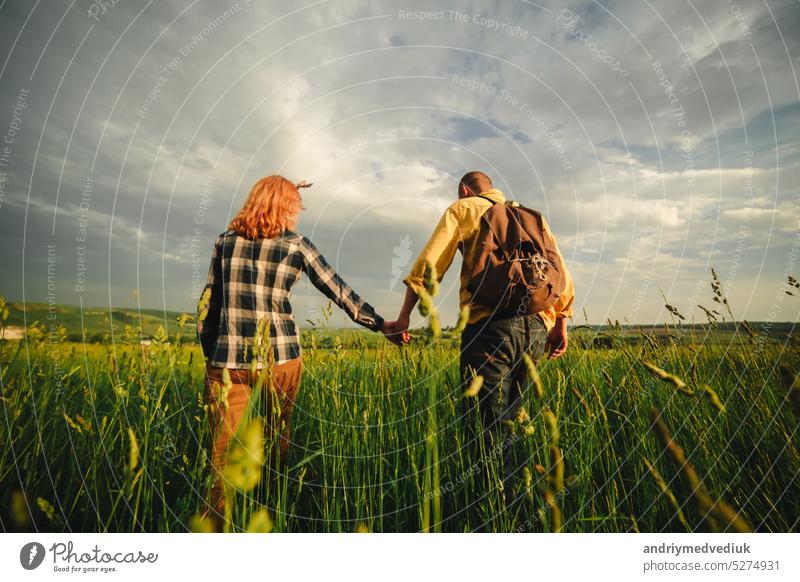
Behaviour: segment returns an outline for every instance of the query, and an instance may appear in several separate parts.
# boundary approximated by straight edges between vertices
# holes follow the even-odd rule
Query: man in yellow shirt
[[[463,258],[459,296],[460,308],[470,307],[470,316],[461,338],[460,366],[462,382],[466,385],[474,373],[483,376],[484,380],[478,399],[483,427],[487,434],[495,433],[491,438],[495,447],[502,442],[496,430],[506,420],[514,419],[522,397],[520,386],[528,385],[522,378],[522,355],[527,352],[535,361],[546,350],[552,359],[564,355],[568,344],[566,318],[573,316],[574,288],[571,276],[567,270],[565,289],[554,306],[535,315],[495,316],[496,306],[476,304],[467,288],[472,267],[476,258],[481,216],[495,203],[506,203],[505,194],[494,188],[487,174],[475,171],[465,175],[458,185],[458,200],[448,207],[404,282],[407,286],[404,302],[393,331],[405,334],[408,328],[411,312],[424,286],[424,273],[427,262],[434,266],[440,279],[449,268],[457,251],[461,251]],[[511,447],[505,446],[506,474],[510,471],[508,456]],[[550,229],[543,218],[544,229]]]

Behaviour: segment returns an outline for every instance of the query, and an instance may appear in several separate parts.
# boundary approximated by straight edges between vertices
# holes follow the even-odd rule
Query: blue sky
[[[646,323],[668,320],[659,289],[686,315],[705,321],[696,304],[711,305],[710,266],[720,273],[737,316],[755,320],[796,320],[799,305],[781,291],[787,273],[798,277],[800,240],[800,115],[798,75],[800,8],[796,2],[460,2],[431,9],[425,2],[318,1],[305,3],[180,1],[97,3],[4,1],[0,6],[0,132],[11,141],[1,172],[0,233],[2,244],[0,292],[13,300],[42,301],[51,293],[59,303],[194,309],[197,279],[206,277],[209,250],[256,180],[274,172],[316,183],[303,193],[305,208],[299,225],[354,288],[388,318],[395,316],[404,290],[396,274],[405,274],[445,207],[455,199],[457,180],[467,170],[483,169],[508,196],[545,212],[576,282],[576,322],[613,320]],[[324,299],[304,280],[294,291],[294,308],[301,321],[318,313]],[[446,318],[456,320],[458,257],[442,286],[441,306]],[[48,248],[53,248],[55,270],[48,290]]]

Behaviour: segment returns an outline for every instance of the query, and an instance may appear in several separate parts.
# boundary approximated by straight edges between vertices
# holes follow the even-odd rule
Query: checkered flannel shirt
[[[213,366],[233,368],[250,367],[253,355],[251,347],[258,323],[265,315],[270,321],[270,339],[276,364],[288,361],[301,355],[298,327],[293,317],[290,302],[291,289],[304,271],[314,286],[345,312],[355,322],[373,331],[380,331],[384,320],[343,281],[308,238],[290,231],[271,239],[249,239],[230,230],[218,236],[214,246],[207,282],[198,305],[197,329],[204,355]]]

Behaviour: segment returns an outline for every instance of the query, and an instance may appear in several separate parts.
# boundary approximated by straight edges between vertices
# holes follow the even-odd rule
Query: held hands
[[[404,323],[399,320],[397,321],[385,321],[381,331],[389,341],[398,346],[410,343],[410,336],[408,332],[408,322]]]
[[[568,341],[566,325],[566,320],[558,318],[554,326],[550,331],[547,336],[545,344],[545,352],[549,352],[549,359],[555,359],[560,357],[567,351]]]
[[[403,305],[396,321],[385,322],[382,331],[386,335],[387,339],[398,346],[410,343],[410,335],[408,331],[410,323],[410,314],[418,299],[416,294],[411,287],[407,287]]]

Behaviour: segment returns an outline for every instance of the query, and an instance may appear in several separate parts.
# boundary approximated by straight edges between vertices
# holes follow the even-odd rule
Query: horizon
[[[770,324],[770,327],[777,325],[798,324],[796,320],[734,320],[726,319],[712,325],[709,321],[647,322],[618,322],[621,327],[649,327],[654,328],[666,325],[674,327],[695,326],[722,326],[734,324],[741,324],[745,321],[749,324]],[[117,306],[104,306],[98,305],[82,306],[78,304],[55,304],[53,309],[64,308],[79,309],[84,313],[97,310],[111,311],[116,310],[122,311],[141,312],[145,311],[175,315],[185,314],[192,315],[192,311],[178,310],[164,310],[158,307],[115,305]],[[305,320],[296,322],[300,328],[309,327],[336,330],[354,330],[366,333],[376,333],[371,332],[351,323],[345,326],[321,326]],[[582,327],[613,327],[617,324],[606,321],[602,323],[579,323],[573,318],[568,318],[568,326],[573,328]],[[46,302],[36,301],[25,302],[4,297],[8,306],[18,305],[31,306],[41,306],[44,310],[50,306]],[[428,324],[422,319],[419,324],[409,329],[416,329],[425,328]],[[443,325],[443,329],[449,329],[454,325]],[[53,321],[57,322],[59,318],[55,317]],[[190,321],[186,324],[194,324],[194,321]]]

